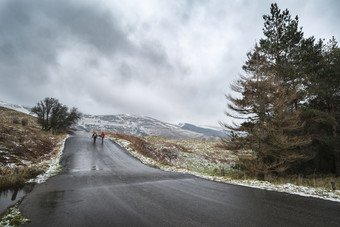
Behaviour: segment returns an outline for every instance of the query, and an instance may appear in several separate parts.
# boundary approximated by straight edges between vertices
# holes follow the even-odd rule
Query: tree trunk
[[[334,159],[335,169],[336,177],[340,177],[340,147],[339,149],[340,144],[338,141],[339,138],[337,138],[337,131],[339,130],[337,127],[337,123],[335,123],[332,127],[332,131],[333,137],[334,137],[336,142],[335,141],[334,148]],[[337,114],[334,107],[336,105],[331,104],[330,107],[331,105],[330,113],[333,118],[334,116],[335,121],[337,122]]]

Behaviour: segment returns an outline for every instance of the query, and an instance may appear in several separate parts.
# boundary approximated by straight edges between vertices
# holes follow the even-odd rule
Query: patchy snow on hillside
[[[107,131],[115,133],[120,133],[129,135],[142,136],[160,136],[168,138],[187,139],[214,140],[215,140],[219,137],[208,135],[190,130],[184,129],[179,126],[157,120],[149,117],[127,114],[121,114],[119,115],[84,115],[82,119],[78,123],[78,128],[88,131]]]
[[[58,145],[60,146],[59,150],[56,155],[52,158],[48,160],[46,160],[41,163],[42,165],[47,164],[48,166],[47,170],[43,173],[37,176],[36,178],[28,180],[27,183],[42,183],[46,182],[47,179],[58,174],[62,169],[62,167],[59,163],[64,149],[64,147],[66,139],[70,136],[68,136],[62,140]]]
[[[224,132],[220,128],[198,127],[201,131],[193,130],[189,128],[185,129],[180,126],[154,119],[150,117],[131,114],[105,115],[92,115],[84,114],[76,126],[79,130],[92,131],[106,131],[115,133],[119,133],[138,136],[160,136],[168,138],[181,139],[218,140],[220,135],[224,137]],[[11,104],[6,102],[0,101],[0,106],[8,108],[34,116],[37,116],[30,112],[31,108],[16,104]],[[215,134],[211,132],[215,130]]]
[[[30,107],[26,107],[21,105],[16,104],[12,104],[4,102],[5,101],[0,101],[0,106],[5,107],[9,109],[12,109],[17,111],[20,112],[27,114],[31,114]]]

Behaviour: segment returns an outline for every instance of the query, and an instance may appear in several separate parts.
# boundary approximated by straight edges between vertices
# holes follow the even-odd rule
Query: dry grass
[[[6,124],[2,124],[0,127],[0,151],[1,149],[0,160],[1,164],[4,165],[11,163],[15,163],[19,165],[24,164],[22,161],[35,162],[39,162],[44,155],[52,152],[55,146],[55,142],[56,138],[52,137],[48,134],[40,132],[38,129],[32,129],[26,126]]]
[[[128,135],[120,134],[108,133],[109,136],[116,138],[123,139],[128,141],[132,144],[132,148],[137,151],[143,155],[152,159],[162,164],[169,165],[174,165],[175,162],[179,159],[180,159],[180,152],[189,152],[183,146],[171,143],[167,143],[162,146],[158,146],[155,144],[147,142],[143,137],[139,137]]]
[[[3,107],[0,106],[0,121],[2,124],[6,124],[7,123],[12,124],[16,119],[18,122],[18,124],[21,124],[22,120],[26,119],[27,121],[27,126],[31,128],[34,128],[39,129],[40,127],[38,123],[36,118],[30,115],[25,114],[14,110]]]
[[[32,167],[22,166],[20,167],[12,168],[8,167],[4,167],[0,169],[0,189],[4,189],[24,186],[25,182],[29,179],[35,177],[43,172],[43,168],[42,166]]]
[[[233,155],[233,153],[218,148],[219,141],[213,141],[191,140],[180,140],[170,139],[159,137],[143,137],[146,141],[154,145],[159,147],[166,146],[166,144],[174,144],[183,148],[187,152],[179,152],[181,157],[180,161],[176,163],[178,168],[184,169],[213,176],[222,176],[231,171],[231,167],[237,159],[237,156]]]
[[[64,135],[54,135],[41,131],[36,119],[32,116],[2,107],[0,107],[0,171],[1,175],[0,180],[0,190],[3,189],[24,184],[25,181],[39,174],[43,171],[44,167],[38,164],[43,160],[48,159],[54,155],[58,143],[63,139]],[[15,174],[15,167],[19,170],[19,174]],[[27,124],[21,124],[22,120],[25,120]]]
[[[118,134],[111,134],[112,137],[126,140],[131,143],[131,148],[143,155],[152,159],[162,165],[166,165],[174,167],[211,175],[221,176],[229,169],[235,157],[229,152],[224,151],[216,147],[218,141],[183,140],[168,139],[161,137],[137,137]]]
[[[191,140],[180,140],[170,139],[159,137],[143,137],[146,141],[157,146],[163,146],[167,144],[173,144],[181,147],[189,153],[196,155],[203,159],[205,159],[210,162],[216,164],[218,163],[233,164],[236,159],[237,161],[237,157],[231,152],[222,149],[218,147],[220,141],[213,141]]]

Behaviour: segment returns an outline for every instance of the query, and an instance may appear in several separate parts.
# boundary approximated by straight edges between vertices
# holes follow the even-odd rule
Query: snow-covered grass
[[[297,185],[290,183],[271,183],[267,181],[260,181],[252,179],[234,179],[233,175],[234,171],[231,167],[237,157],[228,152],[222,153],[216,146],[218,142],[207,141],[171,140],[163,138],[147,137],[142,138],[156,146],[161,146],[162,143],[177,143],[188,148],[188,152],[182,153],[178,156],[182,158],[177,162],[172,162],[173,165],[166,165],[156,161],[156,160],[146,157],[132,148],[131,142],[120,138],[111,137],[113,140],[145,164],[159,168],[165,171],[188,173],[205,179],[221,182],[250,187],[274,191],[284,192],[308,197],[312,197],[339,202],[340,202],[340,190],[334,190],[318,187],[312,187]],[[225,176],[221,176],[223,171]],[[227,161],[222,161],[224,159]]]
[[[63,140],[58,143],[54,150],[52,155],[46,155],[46,159],[34,164],[30,163],[26,163],[28,166],[25,168],[36,169],[44,169],[43,173],[42,173],[34,178],[27,181],[26,183],[41,183],[46,182],[47,179],[58,174],[62,169],[61,165],[59,163],[64,149],[64,145],[66,140],[69,136],[65,136]],[[0,219],[0,226],[20,226],[26,223],[30,222],[30,220],[22,216],[20,211],[18,207],[20,202],[14,206],[6,210],[4,214]]]
[[[56,148],[57,152],[56,151],[56,155],[49,159],[45,160],[38,164],[44,166],[48,165],[47,166],[47,169],[41,174],[36,177],[36,178],[28,180],[27,183],[42,183],[46,182],[47,179],[58,174],[62,169],[62,167],[59,163],[64,149],[64,145],[66,140],[69,136],[68,135],[60,142],[59,142]]]
[[[139,159],[142,163],[152,166],[157,167],[159,167],[161,164],[152,159],[145,156],[144,156],[132,148],[131,143],[129,141],[117,138],[114,138],[114,141],[118,144],[125,149],[135,157]]]
[[[226,171],[230,170],[231,166],[237,158],[235,155],[230,152],[222,150],[217,147],[218,141],[187,140],[178,140],[170,139],[159,137],[143,137],[143,139],[154,146],[159,148],[173,144],[178,145],[185,148],[186,153],[181,150],[178,151],[178,157],[180,157],[176,162],[176,168],[185,169],[196,172],[212,175],[222,175],[222,171],[226,172]]]
[[[20,209],[19,210],[18,205],[16,205],[12,207],[5,211],[4,215],[1,219],[0,222],[0,226],[4,227],[21,226],[29,222],[30,222],[30,220],[22,216]]]
[[[59,169],[58,164],[61,153],[59,149],[63,145],[66,135],[60,135],[56,136],[43,133],[42,134],[37,131],[32,130],[29,132],[32,137],[27,141],[24,136],[25,132],[20,133],[16,133],[15,128],[9,133],[16,134],[13,136],[8,133],[0,133],[6,139],[3,143],[0,140],[0,144],[3,148],[4,152],[0,153],[0,189],[3,189],[22,185],[29,179],[38,175],[47,170],[46,176],[53,174]],[[46,177],[40,175],[36,181],[42,181]],[[14,146],[15,142],[19,145]]]

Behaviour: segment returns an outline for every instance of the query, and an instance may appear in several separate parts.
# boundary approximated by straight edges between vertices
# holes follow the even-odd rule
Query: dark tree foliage
[[[81,118],[81,114],[76,108],[72,108],[70,112],[67,107],[61,104],[57,99],[51,98],[46,98],[42,101],[38,102],[36,106],[32,108],[31,112],[36,114],[38,118],[38,123],[42,126],[42,130],[49,131],[53,133],[58,133],[66,131],[69,127],[75,123]]]
[[[321,41],[316,45],[314,47],[309,55],[314,59],[314,66],[312,66],[305,85],[307,93],[307,101],[305,107],[303,116],[308,122],[306,129],[309,134],[313,136],[313,144],[318,150],[318,154],[316,158],[309,166],[310,166],[318,171],[327,172],[335,172],[337,176],[340,176],[340,49],[337,43],[333,37],[329,42],[325,44]]]
[[[301,45],[304,40],[302,29],[298,27],[298,16],[292,19],[288,9],[281,11],[276,4],[272,4],[270,10],[270,15],[263,15],[264,23],[263,33],[266,38],[260,39],[259,44],[254,50],[254,51],[247,54],[248,60],[243,67],[245,72],[253,74],[257,71],[266,72],[271,72],[281,84],[292,90],[296,90],[300,88],[299,85],[303,80],[302,72],[299,69]]]
[[[251,158],[240,159],[239,165],[250,174],[261,176],[271,173],[277,174],[297,170],[300,164],[312,159],[315,155],[315,150],[311,149],[312,143],[311,135],[305,131],[307,119],[302,117],[302,108],[306,102],[308,95],[305,89],[311,72],[315,72],[313,67],[322,67],[318,59],[313,58],[318,54],[314,38],[304,39],[302,29],[298,25],[298,16],[292,19],[288,10],[281,11],[276,4],[271,4],[270,15],[264,15],[264,27],[263,31],[265,38],[260,40],[253,50],[247,54],[248,59],[243,67],[245,75],[232,86],[233,90],[241,94],[242,98],[235,98],[227,96],[229,103],[228,107],[234,114],[228,112],[226,116],[245,120],[241,125],[234,125],[222,124],[227,128],[234,131],[231,140],[223,140],[224,148],[236,151],[245,150],[251,150],[255,155]],[[316,55],[310,58],[311,52]]]

